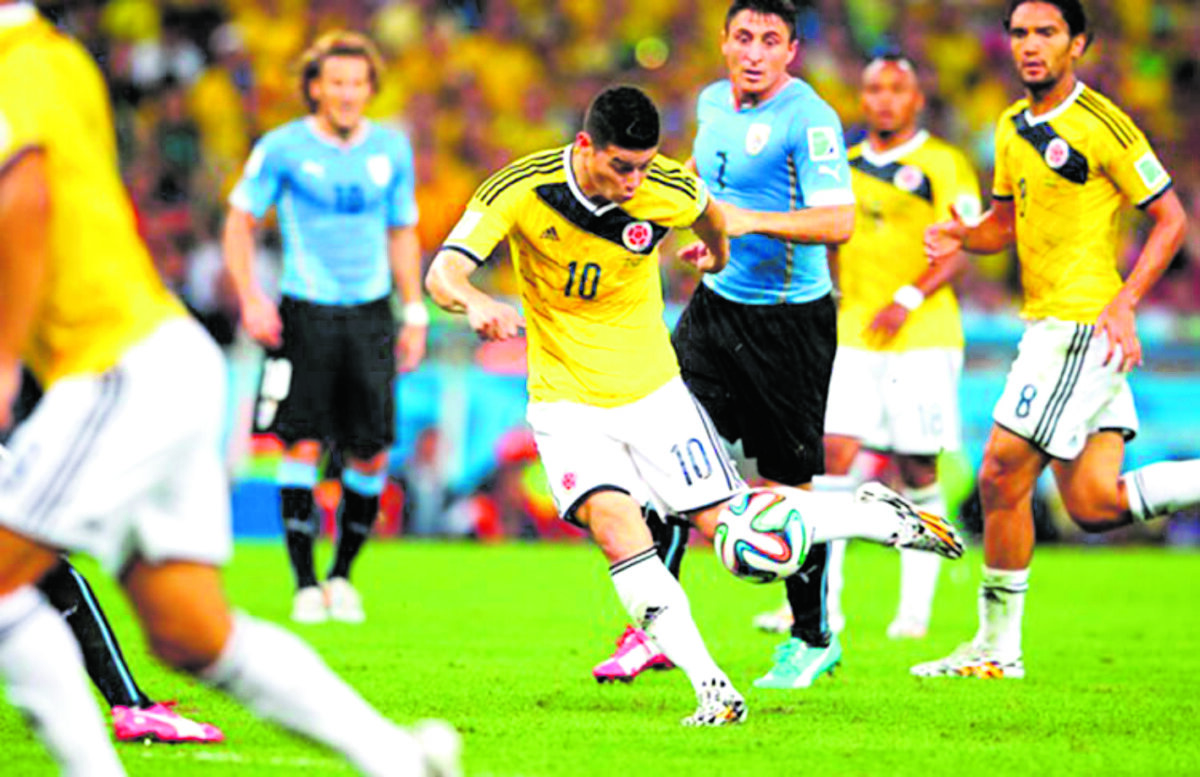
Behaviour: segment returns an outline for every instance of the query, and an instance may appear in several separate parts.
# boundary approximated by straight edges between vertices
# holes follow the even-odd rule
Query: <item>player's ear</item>
[[[580,130],[577,134],[575,140],[576,146],[581,149],[589,149],[593,147],[593,142],[588,132]]]

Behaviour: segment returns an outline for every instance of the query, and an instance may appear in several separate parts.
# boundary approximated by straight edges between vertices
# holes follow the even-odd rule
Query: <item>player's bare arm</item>
[[[880,309],[868,327],[868,336],[881,344],[886,343],[895,337],[908,319],[910,313],[922,304],[924,300],[945,285],[952,282],[966,270],[969,260],[965,252],[957,251],[945,260],[930,264],[928,268],[910,284],[898,290],[892,302]]]
[[[397,343],[397,366],[400,371],[409,371],[417,367],[425,355],[428,324],[428,314],[422,301],[421,282],[421,248],[415,225],[388,229],[388,255],[393,277],[393,283],[399,294],[403,305],[403,321]]]
[[[1148,206],[1145,211],[1154,222],[1138,260],[1122,288],[1097,318],[1096,333],[1107,333],[1107,350],[1105,364],[1110,363],[1118,346],[1120,350],[1120,362],[1118,366],[1121,371],[1128,371],[1143,364],[1141,346],[1136,330],[1135,307],[1158,280],[1182,245],[1186,230],[1186,213],[1176,194],[1172,189]]]
[[[718,272],[727,265],[729,257],[729,242],[722,210],[711,198],[706,208],[692,228],[701,240],[684,248],[678,256],[681,260],[693,265],[702,272]]]
[[[223,251],[227,268],[240,304],[242,324],[253,339],[267,347],[278,348],[282,343],[282,325],[277,306],[264,292],[254,276],[255,234],[256,219],[248,212],[232,206],[227,213],[223,238]]]
[[[725,216],[728,234],[732,237],[755,233],[795,243],[836,245],[846,242],[853,234],[856,210],[854,205],[830,205],[783,212],[753,211],[722,201],[720,206]]]
[[[473,260],[456,251],[443,250],[436,255],[425,278],[426,287],[435,303],[443,309],[453,313],[465,313],[473,330],[484,340],[506,340],[518,336],[525,323],[521,313],[513,306],[490,297],[471,284],[470,277],[478,266]]]
[[[40,299],[49,249],[50,192],[47,180],[45,155],[39,150],[31,150],[11,160],[0,174],[0,234],[5,236],[0,242],[0,429],[6,429],[11,423],[12,404],[20,387],[20,353],[29,336]]]
[[[994,200],[991,207],[975,225],[968,225],[952,206],[952,219],[929,226],[925,234],[925,251],[931,265],[949,261],[961,251],[977,254],[990,254],[1003,250],[1012,244],[1015,238],[1015,208],[1012,200]]]

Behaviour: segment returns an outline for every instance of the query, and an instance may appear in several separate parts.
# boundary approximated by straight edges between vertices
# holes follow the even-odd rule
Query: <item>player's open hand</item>
[[[701,272],[709,272],[715,265],[715,259],[704,242],[696,241],[682,248],[678,253],[678,258],[685,263],[691,265]]]
[[[925,230],[924,245],[926,256],[930,264],[936,264],[949,259],[962,250],[963,245],[968,229],[955,208],[951,206],[951,219],[931,225]]]
[[[417,368],[424,357],[426,353],[428,326],[422,325],[404,324],[399,330],[396,347],[396,359],[398,372],[408,372]]]
[[[897,303],[892,302],[878,312],[867,328],[867,338],[876,343],[882,345],[892,340],[907,320],[910,311]]]
[[[241,318],[243,326],[253,339],[268,348],[278,348],[282,343],[282,324],[278,309],[274,302],[258,289],[253,289],[242,302]]]
[[[1094,336],[1106,335],[1106,353],[1104,363],[1107,367],[1112,361],[1115,354],[1119,359],[1117,366],[1119,371],[1126,372],[1143,365],[1142,351],[1136,328],[1136,320],[1133,300],[1125,293],[1118,293],[1103,310],[1097,320]]]
[[[518,310],[512,305],[488,298],[468,306],[466,311],[470,325],[481,339],[491,341],[507,340],[519,336],[525,325],[524,319]]]

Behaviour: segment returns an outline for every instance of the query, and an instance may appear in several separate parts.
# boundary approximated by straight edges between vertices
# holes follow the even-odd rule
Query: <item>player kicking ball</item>
[[[430,268],[426,282],[433,299],[446,310],[463,314],[483,340],[509,340],[527,326],[530,402],[527,414],[561,517],[587,529],[607,559],[614,588],[626,611],[688,678],[698,699],[696,711],[681,721],[688,726],[718,726],[742,722],[748,712],[743,698],[710,654],[694,622],[686,593],[658,557],[641,506],[649,498],[671,513],[685,516],[711,538],[723,505],[745,488],[705,412],[683,384],[664,321],[657,246],[672,228],[692,228],[708,247],[680,255],[704,273],[721,270],[729,256],[723,219],[699,178],[679,164],[658,154],[660,118],[652,101],[636,87],[620,86],[604,90],[592,102],[573,144],[521,158],[482,183]],[[813,511],[813,533],[875,537],[880,541],[925,541],[933,529],[905,505],[874,497],[854,510]],[[525,314],[471,285],[470,276],[505,238],[509,240]]]

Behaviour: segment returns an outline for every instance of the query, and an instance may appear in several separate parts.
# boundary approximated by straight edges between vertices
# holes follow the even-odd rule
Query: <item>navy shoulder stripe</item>
[[[1086,93],[1080,95],[1077,101],[1081,108],[1087,111],[1104,124],[1118,141],[1122,148],[1126,148],[1134,141],[1134,136],[1128,128],[1122,126],[1117,117],[1094,99],[1088,99]]]
[[[556,160],[562,155],[560,150],[537,154],[521,162],[511,164],[492,175],[479,187],[480,199],[484,198],[503,181],[534,166],[540,166],[550,161]]]

